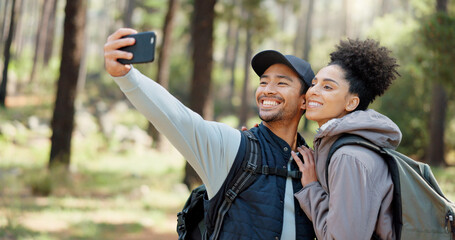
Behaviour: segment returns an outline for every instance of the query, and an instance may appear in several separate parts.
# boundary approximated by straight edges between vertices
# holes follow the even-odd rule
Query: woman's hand
[[[242,126],[241,129],[241,131],[245,131],[249,129],[245,126]],[[260,125],[256,123],[254,126],[254,127],[258,127]]]
[[[303,187],[312,182],[318,181],[317,180],[317,174],[315,169],[315,165],[313,157],[313,151],[305,146],[302,146],[297,148],[297,149],[300,153],[302,155],[303,161],[297,155],[294,151],[290,152],[296,162],[302,174],[301,182]]]

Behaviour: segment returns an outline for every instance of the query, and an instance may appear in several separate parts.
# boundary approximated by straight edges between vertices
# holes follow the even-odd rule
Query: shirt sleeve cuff
[[[123,76],[117,77],[113,77],[114,80],[123,92],[128,92],[134,90],[139,85],[138,80],[137,74],[137,70],[131,65],[131,68],[129,72]]]
[[[305,190],[308,188],[312,187],[311,186],[317,185],[320,183],[317,181],[313,181],[315,182],[312,182],[303,187],[303,188],[296,193],[294,194],[297,198],[297,195],[299,195]]]

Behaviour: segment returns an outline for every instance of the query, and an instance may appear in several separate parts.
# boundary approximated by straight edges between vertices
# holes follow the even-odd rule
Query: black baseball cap
[[[307,88],[310,86],[312,81],[315,76],[310,64],[304,60],[295,56],[291,55],[284,55],[277,51],[273,50],[267,50],[257,53],[252,59],[251,64],[253,69],[259,77],[272,65],[279,63],[286,65],[295,71],[303,82],[306,84]]]

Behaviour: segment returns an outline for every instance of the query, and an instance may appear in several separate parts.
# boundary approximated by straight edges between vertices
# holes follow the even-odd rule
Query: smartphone
[[[154,60],[156,40],[156,34],[153,32],[140,32],[142,33],[133,34],[122,37],[123,38],[135,38],[135,43],[134,45],[121,48],[118,50],[127,51],[133,53],[133,58],[129,60],[127,59],[118,59],[119,63],[125,64],[142,63],[153,62]]]

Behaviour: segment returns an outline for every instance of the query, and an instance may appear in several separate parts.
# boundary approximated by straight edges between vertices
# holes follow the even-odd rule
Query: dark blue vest
[[[280,239],[283,223],[284,198],[286,179],[273,175],[259,175],[254,183],[237,197],[224,219],[219,240],[244,239],[256,239],[260,240],[269,239]],[[260,144],[262,157],[262,164],[272,167],[281,167],[286,168],[291,155],[291,147],[283,140],[277,136],[261,123],[258,127],[250,130],[257,138]],[[247,140],[243,134],[239,150],[233,165],[225,181],[220,190],[213,198],[206,202],[206,219],[213,223],[217,213],[212,210],[217,209],[222,202],[227,189],[227,185],[232,179],[237,171],[242,171],[240,168],[244,156]],[[301,240],[309,239],[314,240],[315,236],[312,223],[301,209],[297,201],[294,201],[296,225],[296,239]],[[302,186],[299,180],[293,180],[293,185],[294,193],[301,190]],[[297,144],[299,146],[305,143],[304,139],[298,134]],[[298,169],[294,161],[291,166],[292,170]],[[209,233],[213,227],[208,222]]]

